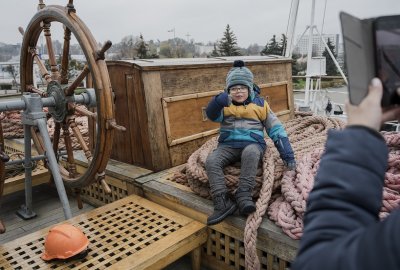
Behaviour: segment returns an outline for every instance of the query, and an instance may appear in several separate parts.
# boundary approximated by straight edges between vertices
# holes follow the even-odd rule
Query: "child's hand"
[[[216,102],[221,106],[225,107],[229,107],[231,105],[232,101],[232,97],[225,92],[222,93],[216,96]]]

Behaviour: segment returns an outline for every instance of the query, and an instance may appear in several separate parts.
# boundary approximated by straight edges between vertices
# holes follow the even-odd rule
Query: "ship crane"
[[[318,29],[314,22],[315,16],[315,0],[312,0],[311,10],[310,23],[303,32],[299,39],[300,41],[308,30],[307,60],[306,81],[304,90],[305,96],[303,101],[300,105],[300,110],[309,110],[316,111],[321,109],[316,105],[317,101],[317,94],[321,92],[321,76],[325,75],[324,73],[326,62],[321,57],[317,58],[312,58],[312,50],[314,31],[318,36],[329,54],[345,83],[348,84],[347,79],[342,70],[335,57],[325,41],[323,37],[323,23],[321,33]],[[287,45],[284,54],[287,57],[292,57],[292,52],[295,46],[293,44],[294,37],[299,6],[299,0],[292,0],[288,22],[287,37]],[[327,0],[325,0],[325,4],[323,16],[323,22],[324,24]]]

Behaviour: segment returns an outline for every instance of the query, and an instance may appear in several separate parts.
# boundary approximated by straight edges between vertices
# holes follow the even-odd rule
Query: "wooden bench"
[[[133,180],[133,184],[137,186],[136,190],[141,190],[140,195],[152,201],[200,222],[205,223],[207,218],[213,211],[213,204],[211,200],[205,199],[197,195],[188,187],[172,181],[174,173],[184,167],[182,165],[176,167],[152,174]],[[246,219],[236,213],[227,218],[222,222],[216,225],[208,227],[208,235],[207,244],[203,246],[202,259],[202,264],[210,269],[221,270],[236,270],[245,269],[245,265],[244,258],[245,254],[243,241]],[[257,241],[257,251],[261,265],[261,269],[276,270],[285,270],[289,268],[297,253],[299,242],[290,238],[282,232],[283,231],[267,218],[264,218],[258,230]]]
[[[85,259],[70,261],[56,261],[45,262],[40,257],[43,251],[45,238],[50,227],[33,233],[0,246],[0,269],[130,269],[161,269],[191,251],[193,269],[200,270],[201,247],[207,240],[207,234],[206,225],[163,207],[136,195],[132,195],[125,198],[65,221],[80,228],[90,240],[89,252]]]

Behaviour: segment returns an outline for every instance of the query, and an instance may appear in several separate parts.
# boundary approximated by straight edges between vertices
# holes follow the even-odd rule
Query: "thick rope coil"
[[[23,125],[21,121],[22,117],[22,111],[7,111],[0,114],[0,119],[3,129],[3,134],[4,138],[8,139],[17,138],[24,138]],[[79,129],[87,146],[89,142],[88,121],[86,116],[81,116],[77,115],[75,118],[75,122]],[[47,122],[50,138],[53,138],[54,130],[54,122],[52,117]],[[79,143],[77,138],[75,136],[71,136],[73,150],[77,150],[82,149]],[[64,140],[60,139],[59,145],[59,149],[61,150],[65,149]],[[61,138],[63,134],[63,130],[61,128]]]
[[[268,155],[264,155],[263,162],[263,168],[264,172],[263,175],[263,184],[261,189],[259,198],[256,203],[256,211],[247,217],[246,224],[244,234],[245,258],[245,269],[260,269],[260,263],[257,255],[256,248],[257,234],[257,230],[262,221],[263,216],[267,209],[272,192],[274,180],[274,167],[273,157]]]

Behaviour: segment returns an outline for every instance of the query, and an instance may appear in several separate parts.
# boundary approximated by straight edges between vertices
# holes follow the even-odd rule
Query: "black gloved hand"
[[[229,95],[225,92],[223,92],[215,97],[216,102],[221,106],[225,107],[229,107],[231,105],[232,101],[232,99],[230,95]]]

